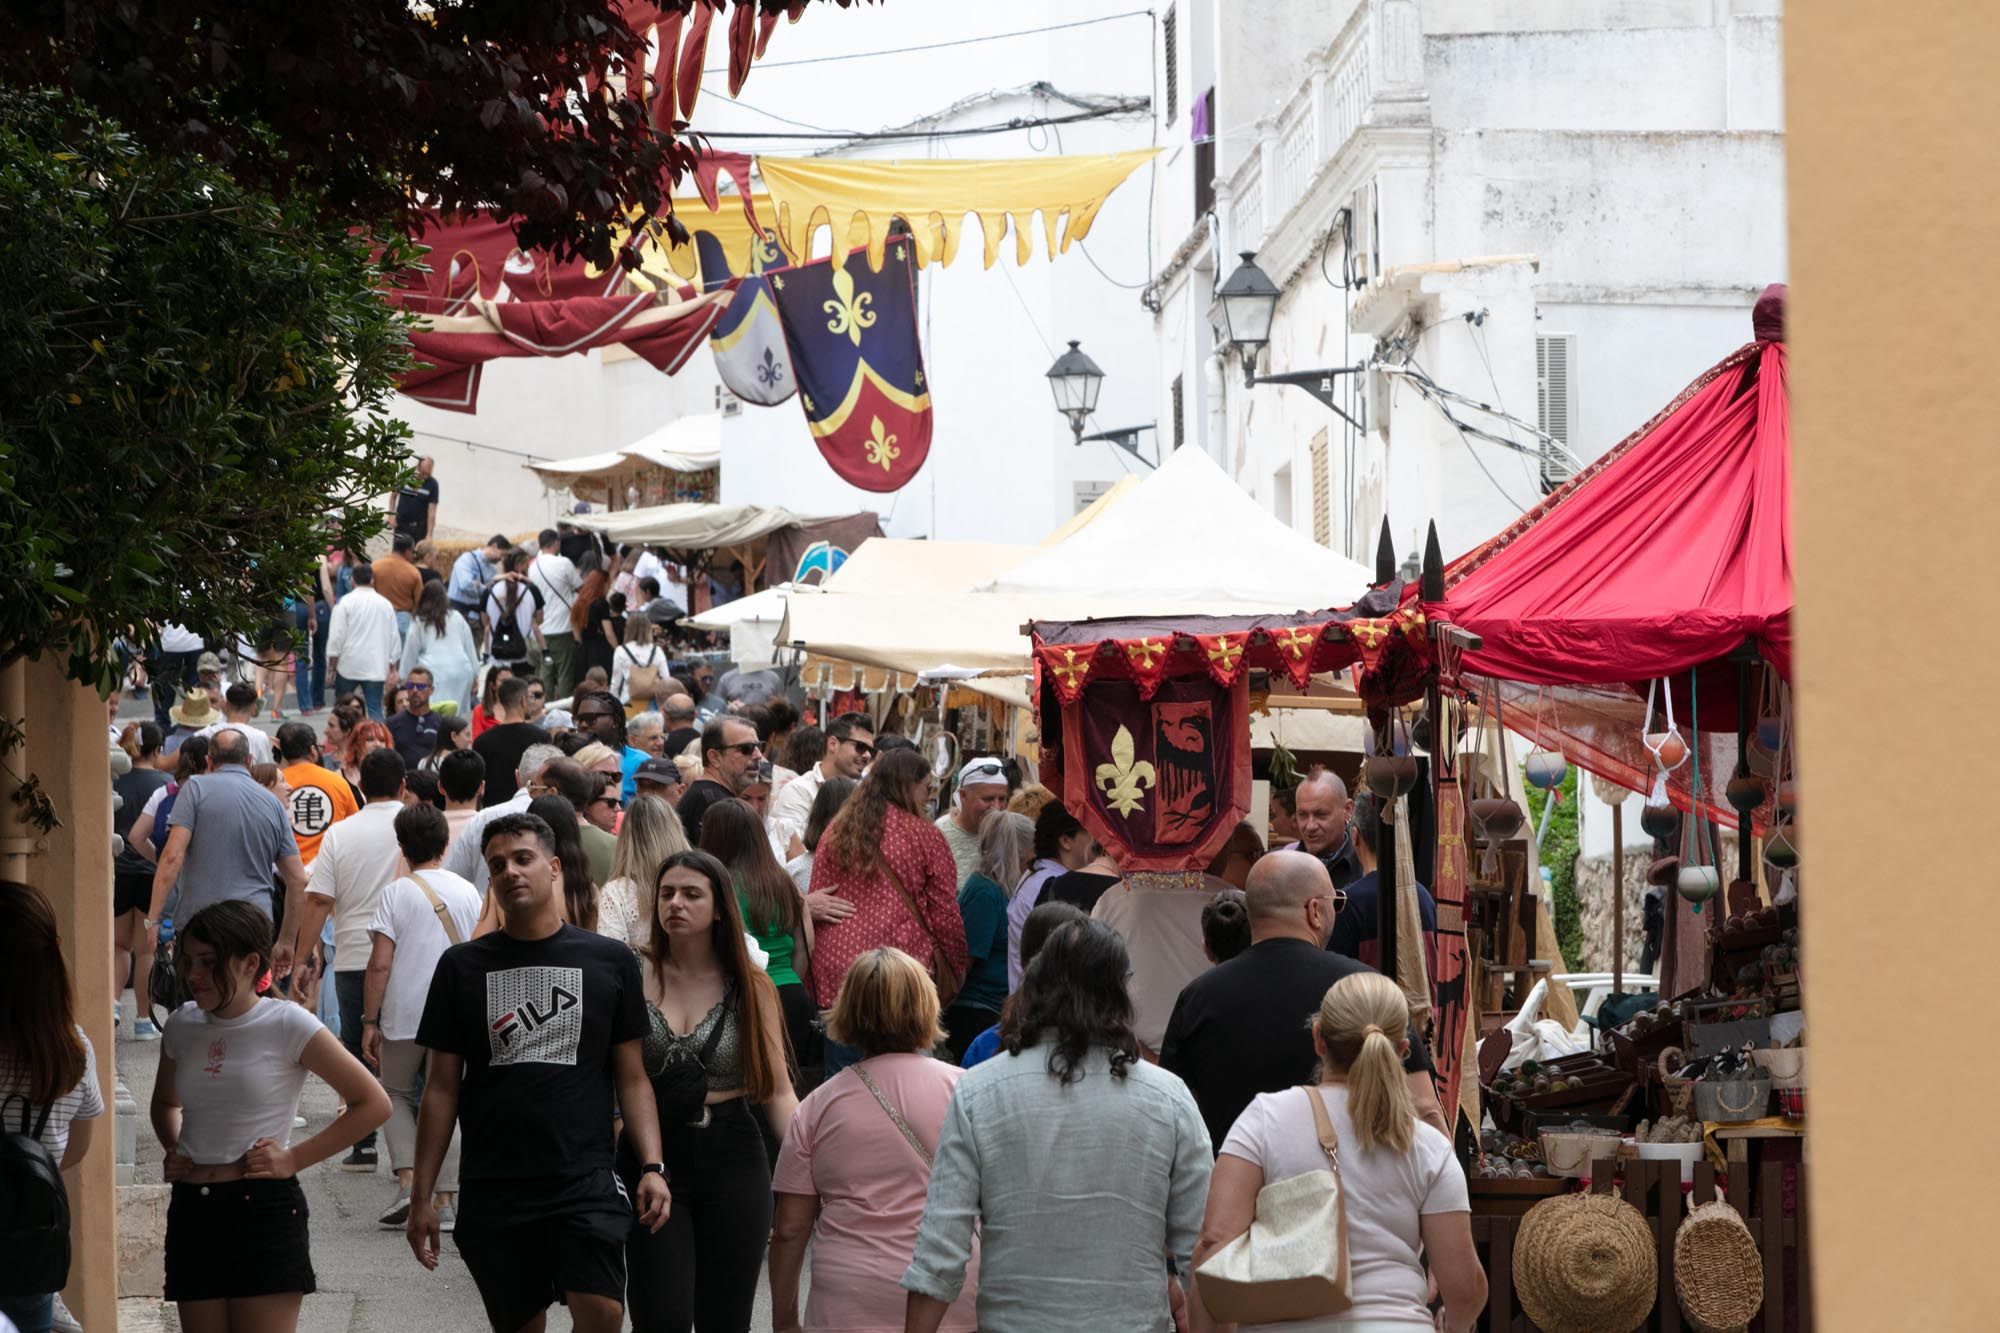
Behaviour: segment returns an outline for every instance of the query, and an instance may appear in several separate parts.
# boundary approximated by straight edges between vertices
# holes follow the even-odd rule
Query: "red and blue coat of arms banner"
[[[1063,801],[1126,871],[1198,871],[1207,868],[1249,808],[1251,773],[1247,720],[1247,685],[1242,675],[1226,686],[1207,675],[1162,680],[1149,692],[1132,680],[1106,679],[1091,682],[1077,698],[1061,703]]]
[[[839,265],[829,258],[766,274],[778,310],[809,429],[823,457],[840,477],[856,487],[875,492],[894,492],[908,483],[925,461],[932,435],[932,413],[918,332],[914,259],[907,238],[889,241],[880,271],[870,270],[865,247],[851,251]]]

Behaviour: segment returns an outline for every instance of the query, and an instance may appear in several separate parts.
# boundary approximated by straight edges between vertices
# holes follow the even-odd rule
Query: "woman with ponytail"
[[[1327,990],[1311,1028],[1320,1064],[1317,1085],[1258,1095],[1239,1117],[1222,1145],[1211,1184],[1194,1266],[1250,1229],[1262,1187],[1326,1167],[1308,1097],[1321,1097],[1338,1141],[1338,1167],[1350,1258],[1352,1309],[1330,1318],[1241,1327],[1374,1333],[1440,1328],[1456,1333],[1471,1329],[1486,1301],[1486,1281],[1472,1242],[1466,1178],[1445,1135],[1417,1118],[1403,1066],[1409,1020],[1408,1005],[1398,984],[1376,972],[1348,975]],[[1426,1262],[1444,1303],[1441,1321],[1428,1310]],[[1197,1328],[1212,1327],[1194,1292],[1191,1288]]]

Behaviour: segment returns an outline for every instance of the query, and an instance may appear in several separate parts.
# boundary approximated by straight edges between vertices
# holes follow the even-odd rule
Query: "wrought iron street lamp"
[[[1114,445],[1150,467],[1157,466],[1157,460],[1147,458],[1137,450],[1136,441],[1140,432],[1155,429],[1154,424],[1085,434],[1085,425],[1095,411],[1104,376],[1103,372],[1091,358],[1080,350],[1080,341],[1070,340],[1065,351],[1046,373],[1057,408],[1069,420],[1077,447],[1086,442],[1104,441]]]
[[[1357,374],[1366,367],[1360,365],[1319,370],[1257,374],[1257,362],[1268,344],[1280,290],[1256,263],[1254,252],[1241,252],[1239,266],[1217,290],[1216,297],[1221,306],[1230,346],[1242,357],[1246,387],[1261,384],[1288,384],[1304,388],[1357,430],[1365,431],[1365,425],[1348,414],[1336,401],[1335,382],[1338,376]]]

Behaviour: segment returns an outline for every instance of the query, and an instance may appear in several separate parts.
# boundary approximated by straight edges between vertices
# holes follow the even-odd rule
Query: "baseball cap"
[[[663,785],[680,785],[683,781],[679,768],[672,760],[663,758],[649,758],[638,766],[633,775],[635,782],[651,782]]]
[[[203,652],[197,660],[197,672],[215,672],[220,673],[223,669],[220,657],[213,652]]]

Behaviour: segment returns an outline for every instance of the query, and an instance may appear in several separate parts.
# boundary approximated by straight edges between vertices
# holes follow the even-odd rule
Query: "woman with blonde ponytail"
[[[1327,1167],[1309,1097],[1321,1098],[1338,1142],[1337,1167],[1346,1223],[1352,1308],[1337,1316],[1270,1325],[1242,1325],[1242,1329],[1339,1330],[1343,1333],[1402,1333],[1406,1330],[1440,1328],[1456,1333],[1471,1329],[1486,1301],[1486,1281],[1473,1246],[1466,1178],[1445,1135],[1417,1118],[1403,1066],[1410,1013],[1401,989],[1387,977],[1370,972],[1347,976],[1327,990],[1311,1028],[1320,1063],[1318,1085],[1258,1095],[1237,1120],[1222,1145],[1213,1176],[1194,1266],[1251,1228],[1259,1191],[1268,1185]],[[1445,1306],[1439,1319],[1426,1306],[1426,1261]],[[1198,1298],[1198,1284],[1190,1292],[1194,1328],[1215,1328]]]

